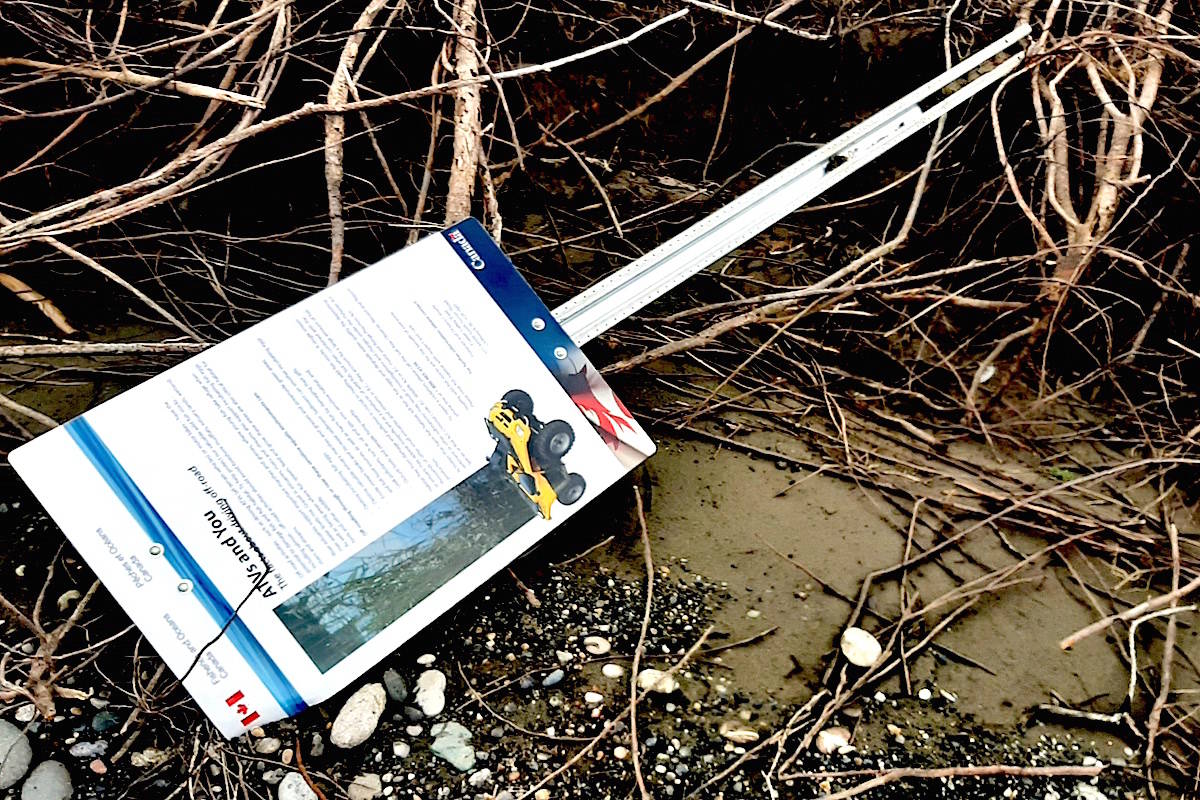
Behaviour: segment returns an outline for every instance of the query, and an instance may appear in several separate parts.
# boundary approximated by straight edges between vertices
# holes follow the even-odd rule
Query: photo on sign
[[[482,556],[535,518],[552,520],[558,505],[573,505],[587,493],[585,477],[570,470],[566,463],[577,433],[565,419],[543,421],[536,416],[533,398],[520,388],[509,391],[488,409],[483,421],[496,446],[485,464],[463,481],[316,580],[274,610],[278,617],[321,671],[328,671]]]

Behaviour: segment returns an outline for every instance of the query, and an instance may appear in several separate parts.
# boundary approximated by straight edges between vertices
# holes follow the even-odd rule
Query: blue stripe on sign
[[[225,633],[243,658],[254,671],[286,714],[293,715],[305,709],[307,705],[265,649],[211,581],[183,544],[158,513],[93,428],[84,418],[80,417],[66,423],[65,427],[72,438],[151,540],[162,545],[165,558],[180,576],[192,582],[193,592],[217,625],[223,627],[228,623]]]

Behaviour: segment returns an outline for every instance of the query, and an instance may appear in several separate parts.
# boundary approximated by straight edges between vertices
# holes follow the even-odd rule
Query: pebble
[[[470,786],[477,788],[484,786],[491,782],[492,778],[492,771],[488,768],[483,768],[473,773],[468,777],[467,781]]]
[[[5,720],[0,720],[0,790],[7,789],[14,785],[24,776],[30,765],[32,758],[32,750],[27,737],[19,728]]]
[[[593,655],[604,655],[611,651],[611,644],[606,638],[598,636],[589,636],[584,638],[583,643],[587,652]]]
[[[618,760],[626,760],[630,755],[629,749],[623,746],[616,746],[613,751],[613,756]]]
[[[279,751],[282,747],[282,743],[280,739],[272,737],[267,737],[257,740],[254,744],[254,748],[255,752],[264,755],[271,755]]]
[[[585,702],[591,705],[597,705],[603,702],[604,698],[602,694],[590,691],[584,694]]]
[[[761,617],[761,611],[754,609],[750,609],[746,614],[747,617],[751,619],[756,619]]]
[[[562,669],[556,669],[542,679],[542,687],[551,687],[561,682],[565,674]]]
[[[164,762],[169,756],[169,752],[156,748],[151,747],[130,755],[130,763],[134,766],[140,768],[152,768]]]
[[[461,772],[467,772],[474,767],[476,760],[476,753],[469,743],[472,733],[458,722],[448,722],[435,725],[431,731],[436,736],[431,747],[431,752],[449,763]]]
[[[279,783],[277,793],[278,800],[319,800],[300,772],[289,772]]]
[[[288,773],[288,770],[281,768],[276,768],[274,769],[264,771],[262,777],[265,783],[272,785],[278,785]]]
[[[394,669],[389,668],[384,672],[382,677],[383,683],[387,696],[395,703],[402,703],[408,698],[408,691],[401,675]]]
[[[549,800],[551,795],[549,790],[545,788],[541,788],[536,791],[534,795],[534,800]]]
[[[98,733],[103,733],[116,727],[120,724],[120,720],[113,712],[106,710],[102,710],[94,716],[91,722],[91,726],[92,730]]]
[[[851,735],[849,729],[842,727],[832,727],[821,730],[816,737],[815,745],[818,751],[824,754],[830,754],[836,752],[849,745]]]
[[[98,741],[96,742],[79,742],[71,746],[68,752],[72,757],[92,759],[102,756],[106,753],[108,746],[107,741]]]
[[[21,800],[69,800],[73,792],[73,788],[69,773],[64,765],[57,761],[50,760],[38,764],[30,773],[21,790]]]
[[[621,665],[614,663],[605,663],[601,669],[602,674],[606,677],[612,679],[618,679],[624,676],[625,670]]]
[[[719,725],[719,732],[722,737],[736,744],[746,744],[758,741],[760,735],[754,730],[749,728],[739,721],[727,720]]]
[[[359,688],[346,702],[334,720],[330,734],[330,741],[336,746],[343,748],[351,748],[362,744],[374,733],[386,704],[386,692],[380,683],[370,683]]]
[[[36,707],[32,704],[24,704],[15,710],[14,717],[18,722],[27,723],[32,721],[36,715]]]
[[[637,677],[637,686],[643,690],[663,694],[671,694],[679,688],[679,683],[674,677],[654,668],[648,668],[641,671]]]
[[[840,641],[841,649],[846,658],[853,664],[860,667],[872,667],[883,652],[880,644],[873,634],[863,629],[855,627],[849,627],[843,633]]]
[[[406,742],[402,741],[395,741],[392,745],[392,751],[394,756],[402,759],[407,757],[411,751],[410,745]]]
[[[416,659],[416,663],[421,666],[426,667],[431,666],[436,660],[436,656],[433,654],[427,653],[420,656]]]
[[[565,665],[569,663],[574,659],[574,655],[568,651],[556,650],[556,657],[559,663]]]
[[[930,689],[926,688],[921,688],[918,692],[918,698],[922,701],[929,701],[932,697],[932,693]]]
[[[89,763],[89,768],[93,773],[101,775],[105,774],[108,770],[107,766],[103,760],[97,758]]]
[[[422,673],[417,680],[415,700],[425,716],[432,717],[441,713],[444,709],[446,701],[445,692],[447,681],[445,674],[435,669],[430,669]]]
[[[419,736],[422,732],[422,726],[413,724],[413,725],[406,726],[405,731],[408,735],[414,737]]]
[[[382,792],[382,782],[379,774],[367,773],[356,777],[347,788],[347,794],[350,800],[375,800]]]
[[[309,752],[312,757],[320,758],[324,752],[324,741],[319,732],[313,732]]]

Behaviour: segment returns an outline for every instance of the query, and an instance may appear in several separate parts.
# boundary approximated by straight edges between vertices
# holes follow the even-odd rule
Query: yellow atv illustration
[[[582,475],[567,472],[560,459],[573,447],[575,435],[569,423],[563,420],[555,420],[543,423],[533,415],[533,401],[525,391],[511,390],[492,406],[486,420],[487,428],[498,445],[488,461],[494,468],[503,469],[543,518],[550,519],[552,506],[556,500],[565,505],[573,504],[583,496],[586,486]]]

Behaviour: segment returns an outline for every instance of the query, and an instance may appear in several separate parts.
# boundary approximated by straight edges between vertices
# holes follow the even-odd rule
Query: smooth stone
[[[436,656],[433,654],[427,653],[417,657],[416,662],[418,665],[427,667],[431,665],[436,661]]]
[[[432,717],[441,713],[445,706],[445,690],[447,683],[446,675],[438,670],[426,670],[417,679],[415,700],[425,716]]]
[[[671,694],[679,688],[679,683],[675,678],[657,669],[648,668],[641,671],[637,677],[637,685],[641,690],[663,694]]]
[[[411,751],[410,745],[406,742],[402,741],[394,741],[392,747],[392,751],[394,756],[402,759],[407,757]]]
[[[100,775],[107,774],[108,768],[103,760],[97,758],[89,763],[89,769],[94,773]]]
[[[739,721],[727,720],[719,725],[719,733],[723,738],[736,744],[746,744],[758,741],[760,735],[755,731]]]
[[[408,698],[408,691],[401,675],[394,669],[389,668],[384,672],[382,677],[384,688],[389,699],[396,703],[402,703]]]
[[[605,663],[601,669],[602,674],[606,677],[612,679],[617,679],[623,677],[625,673],[625,669],[621,665],[614,663]]]
[[[98,741],[96,742],[79,742],[71,746],[68,752],[72,757],[92,759],[105,755],[108,748],[108,742],[104,741]]]
[[[16,784],[25,774],[29,768],[32,758],[32,750],[27,737],[19,728],[5,720],[0,720],[0,790],[7,789]]]
[[[277,800],[318,800],[318,797],[299,772],[289,772],[280,782],[277,789]]]
[[[556,652],[556,657],[560,664],[566,665],[574,659],[574,655],[568,651],[558,650]]]
[[[534,795],[535,800],[550,800],[551,794],[549,790],[545,788],[541,788],[536,791]]]
[[[420,709],[413,706],[405,706],[403,713],[405,718],[411,722],[420,722],[425,718],[425,714]]]
[[[351,748],[362,744],[374,733],[386,704],[386,694],[382,684],[370,683],[359,688],[347,701],[334,720],[330,734],[330,741],[336,746],[343,748]]]
[[[73,792],[73,788],[69,772],[63,764],[57,761],[49,760],[38,764],[30,773],[21,790],[21,800],[69,800]]]
[[[922,701],[929,701],[932,697],[932,693],[930,689],[926,688],[923,688],[918,691],[918,698]]]
[[[604,699],[603,695],[599,693],[589,691],[584,694],[585,702],[591,705],[596,705],[602,703]]]
[[[431,746],[431,752],[449,763],[460,772],[467,772],[475,766],[476,756],[474,749],[469,743],[472,735],[470,731],[460,724],[454,721],[436,725],[433,731],[435,738]]]
[[[37,712],[36,707],[32,704],[24,704],[15,710],[14,717],[18,722],[27,723],[31,722],[35,717]]]
[[[611,645],[609,641],[603,637],[597,636],[589,636],[584,638],[583,642],[584,646],[588,653],[595,655],[604,655],[611,651]]]
[[[848,661],[857,666],[866,668],[873,666],[882,654],[882,647],[874,635],[863,629],[855,627],[849,627],[843,633],[840,640],[841,649]]]
[[[839,752],[845,747],[849,746],[851,735],[850,731],[844,727],[832,727],[821,730],[816,737],[815,744],[817,750],[824,754]]]
[[[113,712],[106,710],[102,710],[94,716],[91,722],[91,726],[92,730],[98,733],[103,733],[116,727],[120,724],[120,720]]]
[[[279,751],[282,747],[282,743],[280,739],[272,737],[267,737],[257,740],[254,744],[254,748],[255,752],[264,755],[271,755]]]
[[[350,800],[375,800],[382,792],[383,788],[381,778],[378,774],[366,773],[356,777],[347,788],[347,794]]]
[[[565,675],[564,671],[561,669],[556,669],[545,676],[542,682],[542,687],[551,687],[562,681]]]
[[[613,756],[618,760],[626,760],[630,755],[629,749],[623,746],[616,746],[613,751]]]
[[[475,788],[479,788],[491,782],[492,776],[492,771],[488,768],[483,768],[473,773],[468,777],[467,781],[469,785]]]

